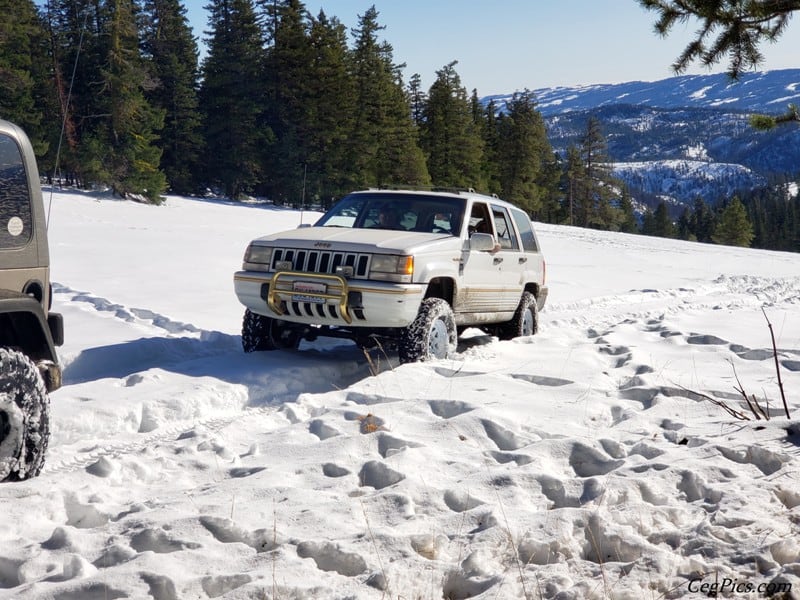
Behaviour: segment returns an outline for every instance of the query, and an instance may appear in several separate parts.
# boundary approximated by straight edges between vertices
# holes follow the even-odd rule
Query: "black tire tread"
[[[50,435],[50,411],[49,398],[39,371],[29,357],[18,351],[8,348],[0,347],[0,395],[14,402],[22,414],[21,443],[13,448],[9,447],[4,450],[5,456],[0,456],[0,481],[20,481],[37,476],[43,468]]]
[[[522,336],[522,331],[523,317],[526,310],[532,310],[534,319],[533,334],[538,333],[538,310],[536,298],[530,291],[524,291],[513,318],[509,321],[498,326],[497,331],[498,338],[502,340],[509,340]]]

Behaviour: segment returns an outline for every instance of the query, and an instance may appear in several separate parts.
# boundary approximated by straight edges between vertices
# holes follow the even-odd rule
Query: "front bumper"
[[[339,275],[286,271],[274,273],[263,273],[251,271],[239,271],[234,274],[234,288],[239,301],[253,312],[295,323],[349,327],[382,328],[395,328],[408,326],[416,317],[425,292],[425,286],[418,284],[403,284],[373,281],[347,279]]]

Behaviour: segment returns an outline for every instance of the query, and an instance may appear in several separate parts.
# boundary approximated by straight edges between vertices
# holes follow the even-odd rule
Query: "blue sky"
[[[546,87],[620,82],[637,80],[652,81],[673,76],[670,66],[697,27],[697,23],[678,25],[668,38],[661,38],[652,31],[656,14],[644,10],[635,0],[505,0],[498,2],[471,0],[306,0],[305,5],[314,16],[322,9],[330,16],[335,16],[350,29],[357,24],[357,17],[374,4],[379,12],[379,22],[385,26],[381,36],[393,46],[395,62],[406,63],[405,80],[415,73],[421,74],[424,89],[429,87],[440,68],[454,60],[463,84],[469,91],[476,87],[480,96]],[[763,47],[767,59],[762,69],[800,68],[800,23],[791,22],[781,42]],[[185,0],[191,24],[201,41],[207,27],[206,0]],[[700,67],[691,69],[689,73],[723,72],[725,64],[710,71]]]

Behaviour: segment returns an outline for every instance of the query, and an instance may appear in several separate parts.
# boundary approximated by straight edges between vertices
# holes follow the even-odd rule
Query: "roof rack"
[[[384,185],[382,186],[372,186],[366,189],[370,191],[378,191],[382,190],[389,191],[398,191],[402,190],[417,191],[446,192],[451,193],[479,193],[474,188],[470,187],[465,188],[459,187],[433,186],[394,185]],[[493,196],[497,197],[494,193]]]

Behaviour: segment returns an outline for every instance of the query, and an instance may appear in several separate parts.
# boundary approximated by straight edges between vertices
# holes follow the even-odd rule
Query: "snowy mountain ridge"
[[[800,68],[745,73],[735,82],[725,74],[691,75],[672,77],[652,82],[638,81],[613,84],[598,84],[566,87],[536,88],[532,90],[537,100],[539,110],[546,116],[613,105],[637,105],[665,109],[688,108],[706,108],[773,113],[780,113],[786,109],[787,104],[800,102]],[[499,107],[509,101],[513,94],[486,96],[483,100],[486,104],[492,99]]]
[[[551,144],[562,156],[570,145],[579,146],[590,117],[600,120],[608,146],[608,154],[617,165],[614,174],[626,183],[635,197],[648,204],[664,199],[674,205],[691,204],[698,196],[713,204],[739,193],[763,187],[771,181],[793,180],[800,164],[800,128],[790,125],[767,132],[755,131],[749,124],[749,115],[755,112],[778,114],[784,112],[789,104],[800,102],[800,68],[744,74],[737,82],[723,74],[680,76],[657,81],[533,89],[538,108],[545,119]],[[483,103],[493,101],[500,111],[512,94],[485,97]]]

